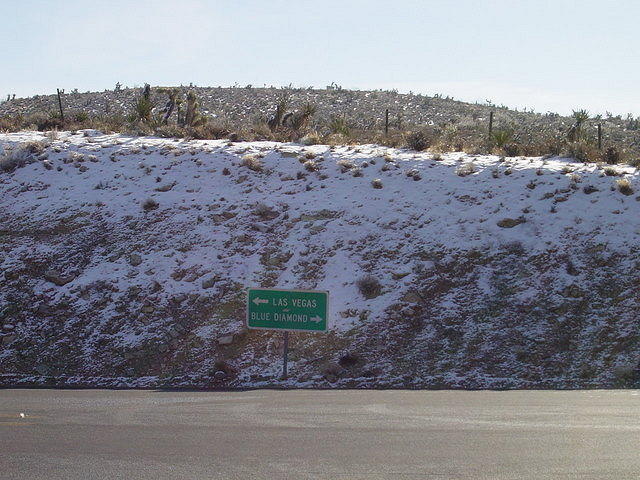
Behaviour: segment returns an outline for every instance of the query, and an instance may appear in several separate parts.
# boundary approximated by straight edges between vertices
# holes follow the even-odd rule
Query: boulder
[[[234,339],[234,335],[224,335],[226,336],[219,337],[218,340],[218,344],[222,346],[227,346],[232,344]]]
[[[139,266],[142,262],[142,258],[139,254],[133,253],[129,256],[129,263],[133,266]]]

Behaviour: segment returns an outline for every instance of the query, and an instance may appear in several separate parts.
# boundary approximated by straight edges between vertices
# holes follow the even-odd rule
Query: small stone
[[[227,375],[224,371],[220,370],[218,370],[213,375],[215,380],[224,380],[227,376]]]
[[[165,192],[170,191],[175,185],[175,181],[174,183],[162,185],[162,186],[156,188],[155,190],[159,192]]]
[[[202,287],[203,289],[207,289],[211,288],[215,285],[216,281],[216,278],[214,277],[210,277],[208,278],[203,280],[202,283]]]
[[[138,254],[134,253],[129,256],[129,263],[133,266],[139,266],[142,262],[142,257]]]
[[[63,275],[56,271],[51,270],[44,273],[44,277],[46,280],[58,286],[63,286],[69,283],[75,279],[75,275],[73,274],[67,275]]]
[[[254,224],[253,227],[253,229],[262,233],[267,233],[270,229],[270,227],[264,224]]]
[[[418,293],[414,291],[409,291],[401,297],[401,300],[408,303],[422,303],[422,299]]]
[[[38,365],[35,369],[37,373],[38,373],[41,375],[47,375],[49,372],[49,368],[45,365]]]
[[[13,342],[17,337],[18,336],[11,334],[13,335],[7,335],[2,338],[2,345],[5,346],[6,346]]]
[[[218,344],[222,346],[225,346],[230,345],[233,343],[234,337],[233,335],[227,335],[218,338]]]
[[[154,308],[153,305],[144,305],[141,309],[142,312],[148,314],[152,313],[154,312]]]
[[[525,223],[526,220],[522,217],[516,219],[508,218],[503,219],[497,222],[497,225],[502,228],[512,228],[520,224]]]

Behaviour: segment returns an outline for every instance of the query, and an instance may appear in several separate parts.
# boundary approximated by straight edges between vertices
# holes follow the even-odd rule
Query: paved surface
[[[205,392],[0,390],[0,479],[245,479],[475,479],[640,479],[640,391],[513,392],[407,391],[288,391]]]

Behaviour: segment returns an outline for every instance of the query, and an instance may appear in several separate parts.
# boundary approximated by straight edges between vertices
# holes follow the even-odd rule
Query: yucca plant
[[[343,135],[348,137],[350,133],[350,129],[348,123],[344,117],[333,117],[329,123],[328,127],[332,133],[337,134]]]
[[[187,102],[184,122],[185,126],[192,127],[197,127],[203,125],[207,120],[198,113],[199,105],[196,95],[192,90],[187,93]]]
[[[274,115],[270,117],[267,123],[272,132],[282,125],[282,122],[289,104],[289,95],[287,92],[283,92],[276,106],[276,111]]]
[[[579,110],[574,110],[572,113],[575,122],[573,126],[569,129],[567,137],[570,142],[575,142],[583,139],[583,128],[586,123],[589,119],[589,112],[583,108]]]
[[[138,99],[136,103],[135,109],[136,119],[145,123],[150,123],[151,119],[151,114],[154,106],[151,100],[150,96],[151,92],[151,88],[149,84],[145,84],[145,86],[142,95]]]
[[[492,132],[491,138],[493,142],[496,147],[503,148],[506,144],[510,142],[513,137],[513,131],[505,129],[503,130],[496,130]]]

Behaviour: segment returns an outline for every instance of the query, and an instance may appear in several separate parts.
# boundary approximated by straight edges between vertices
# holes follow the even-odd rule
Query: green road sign
[[[328,327],[328,291],[290,290],[249,288],[247,298],[247,327],[253,329],[268,329],[288,331],[326,331]]]

